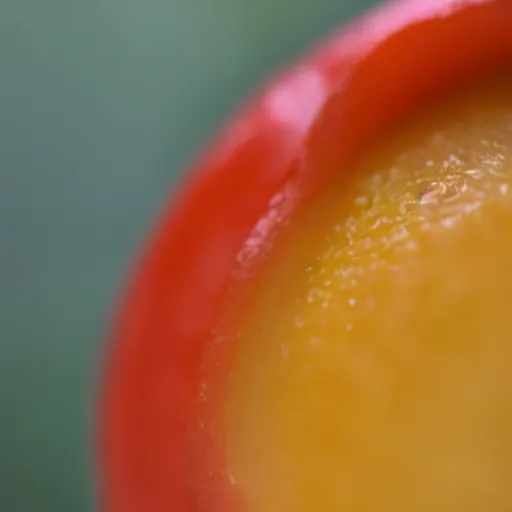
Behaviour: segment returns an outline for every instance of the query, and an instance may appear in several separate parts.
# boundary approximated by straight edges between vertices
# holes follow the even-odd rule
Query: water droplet
[[[269,203],[269,207],[274,207],[281,203],[283,199],[283,193],[281,192],[279,192],[272,197]]]
[[[464,211],[469,214],[479,208],[481,204],[481,203],[477,201],[475,202],[474,202],[465,206]]]
[[[441,222],[443,226],[444,227],[449,229],[449,228],[453,227],[453,226],[455,222],[455,218],[445,218],[447,219],[443,219]]]
[[[313,337],[310,339],[310,343],[312,347],[317,347],[323,344],[323,339],[317,337]]]
[[[471,169],[464,171],[466,175],[467,175],[476,180],[478,180],[484,177],[484,173],[479,169]]]
[[[371,229],[377,229],[381,224],[381,220],[379,217],[373,224],[370,228]]]

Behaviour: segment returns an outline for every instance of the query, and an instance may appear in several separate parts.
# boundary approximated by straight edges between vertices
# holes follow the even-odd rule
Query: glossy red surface
[[[106,512],[239,512],[242,497],[234,496],[223,470],[222,440],[213,443],[211,431],[202,432],[197,427],[198,376],[205,344],[211,339],[215,319],[228,286],[236,279],[243,280],[264,254],[283,219],[330,182],[334,174],[345,168],[348,161],[393,121],[440,92],[512,62],[512,2],[508,0],[407,0],[385,5],[329,39],[264,89],[232,122],[190,174],[188,181],[169,205],[138,266],[118,315],[108,367],[100,430],[102,480],[101,497]],[[218,371],[227,375],[228,363]]]

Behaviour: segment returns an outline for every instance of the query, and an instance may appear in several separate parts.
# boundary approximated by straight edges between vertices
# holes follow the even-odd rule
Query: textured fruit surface
[[[341,511],[494,512],[512,509],[512,259],[512,80],[505,76],[438,103],[386,136],[332,187],[299,216],[276,248],[258,285],[256,304],[242,327],[232,374],[227,408],[229,480],[246,494],[250,512],[328,512]]]
[[[426,260],[435,274],[437,246],[455,258],[457,242],[443,244],[441,235],[459,214],[436,219],[434,203],[460,196],[458,212],[474,207],[476,177],[466,190],[455,177],[438,179],[436,170],[449,156],[433,158],[427,187],[409,186],[400,172],[395,192],[386,194],[395,173],[385,174],[386,164],[372,170],[384,180],[382,189],[347,179],[332,190],[332,199],[318,200],[318,217],[303,215],[304,229],[289,241],[290,258],[283,249],[273,252],[274,242],[286,246],[281,230],[339,178],[372,173],[370,162],[354,169],[353,158],[363,152],[394,123],[442,94],[509,67],[512,60],[512,2],[508,0],[399,0],[384,5],[339,30],[281,72],[241,107],[191,169],[180,191],[166,207],[134,271],[115,320],[100,414],[101,503],[108,512],[243,512],[261,509],[260,497],[277,510],[338,506],[334,489],[344,481],[341,477],[325,488],[311,486],[311,480],[344,468],[328,467],[327,452],[313,446],[309,450],[325,462],[323,472],[311,464],[310,474],[287,474],[266,458],[279,452],[285,468],[298,461],[303,438],[289,434],[294,412],[281,406],[300,396],[295,411],[309,410],[299,383],[292,378],[301,341],[281,346],[275,322],[257,319],[269,312],[293,333],[296,317],[307,326],[303,345],[309,349],[312,337],[320,339],[318,302],[314,297],[329,279],[304,272],[333,247],[335,254],[346,242],[333,226],[348,233],[346,217],[364,223],[374,219],[350,204],[361,194],[381,196],[379,207],[393,216],[394,201],[406,203],[403,195],[418,193],[422,207],[408,214],[408,251],[417,244],[418,268],[424,268],[419,259]],[[232,299],[251,310],[247,300],[268,257],[274,259],[276,288],[261,296],[246,332],[237,337],[223,307]],[[223,427],[229,373],[237,346],[244,342],[234,374],[242,375],[251,350],[259,344],[254,364],[246,368],[255,386],[235,385],[241,396],[231,396],[229,432]],[[379,313],[357,320],[343,309],[343,295],[332,296],[332,316],[325,320],[333,332],[349,325],[354,347],[364,346],[355,338],[356,324],[374,323]],[[373,290],[375,306],[398,287],[394,274],[373,268],[359,281],[358,291],[370,286],[371,272],[380,272],[383,291]],[[506,200],[506,181],[493,181],[488,171],[480,185],[490,184],[480,209]],[[302,494],[288,500],[272,488],[273,482],[285,482],[295,492],[300,485]],[[362,477],[345,500],[364,506]],[[375,484],[371,494],[381,510],[393,500]],[[491,206],[496,223],[484,221],[485,226],[507,225],[506,210]],[[353,239],[362,259],[365,245],[378,242],[377,234]],[[391,269],[395,258],[383,243],[375,251]],[[333,371],[316,371],[328,381],[342,373],[333,352]],[[382,236],[401,237],[399,222],[381,228]],[[279,408],[272,429],[256,412],[271,413],[271,406]],[[382,309],[381,318],[397,316],[401,306],[389,301],[389,315]],[[398,468],[380,486],[390,490],[398,480]],[[478,266],[477,253],[459,273],[464,276]],[[302,388],[321,397],[318,378]],[[349,307],[363,304],[363,294],[346,296]],[[279,430],[290,439],[288,448],[273,438]],[[344,263],[325,262],[324,274],[333,272]],[[284,373],[275,368],[287,353],[290,361]],[[480,247],[481,237],[490,231],[476,229],[474,247]],[[377,465],[362,465],[360,470],[380,475]],[[352,395],[331,393],[333,405]],[[422,279],[411,268],[404,283]],[[419,226],[437,226],[429,239]],[[247,456],[235,446],[255,446]],[[327,348],[317,354],[329,362],[331,353]],[[264,327],[269,333],[261,336],[250,325]],[[501,237],[501,253],[506,260],[506,238]],[[435,286],[437,301],[446,291]],[[310,297],[303,307],[293,301]],[[316,429],[328,440],[330,430]],[[387,168],[393,168],[393,154],[389,154]],[[348,457],[345,466],[357,473]],[[256,414],[242,410],[247,403]],[[252,456],[249,475],[244,469]],[[389,440],[375,446],[393,446]],[[412,473],[404,461],[406,477]]]

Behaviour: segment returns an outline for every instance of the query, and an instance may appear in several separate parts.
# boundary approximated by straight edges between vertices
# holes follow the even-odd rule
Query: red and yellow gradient
[[[301,214],[275,250],[260,281],[248,321],[241,328],[231,380],[228,404],[228,462],[231,481],[247,496],[248,512],[501,512],[512,508],[512,78],[506,77],[488,82],[433,106],[383,139],[379,146],[368,151],[355,167]]]
[[[507,368],[509,228],[506,117],[509,110],[507,78],[468,98],[466,104],[444,106],[381,144],[383,149],[368,149],[396,121],[429,104],[435,97],[512,66],[512,0],[399,0],[382,6],[343,28],[272,80],[241,109],[192,169],[186,182],[164,213],[135,270],[117,315],[101,401],[99,452],[101,463],[100,502],[105,512],[268,512],[345,510],[492,512],[512,509],[504,479],[508,478]],[[237,293],[250,315],[237,337],[225,322],[224,307]],[[227,333],[221,343],[213,333],[222,324]],[[276,198],[281,198],[279,215],[269,218]],[[243,303],[256,284],[256,303]],[[296,228],[287,234],[279,231],[289,220]],[[354,157],[368,155],[354,168]],[[263,276],[260,265],[269,257]]]

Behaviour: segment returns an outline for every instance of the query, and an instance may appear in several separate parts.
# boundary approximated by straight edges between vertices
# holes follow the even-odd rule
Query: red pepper
[[[168,207],[138,267],[119,314],[109,366],[101,420],[102,501],[106,512],[239,512],[243,507],[231,489],[222,470],[222,455],[210,435],[197,431],[199,369],[205,344],[211,339],[215,318],[227,289],[234,280],[244,280],[270,247],[269,240],[278,230],[280,221],[324,187],[346,166],[346,162],[396,119],[445,90],[512,63],[512,0],[403,0],[383,6],[332,37],[271,83],[236,117],[190,175],[188,182]],[[227,378],[228,364],[220,368]]]

